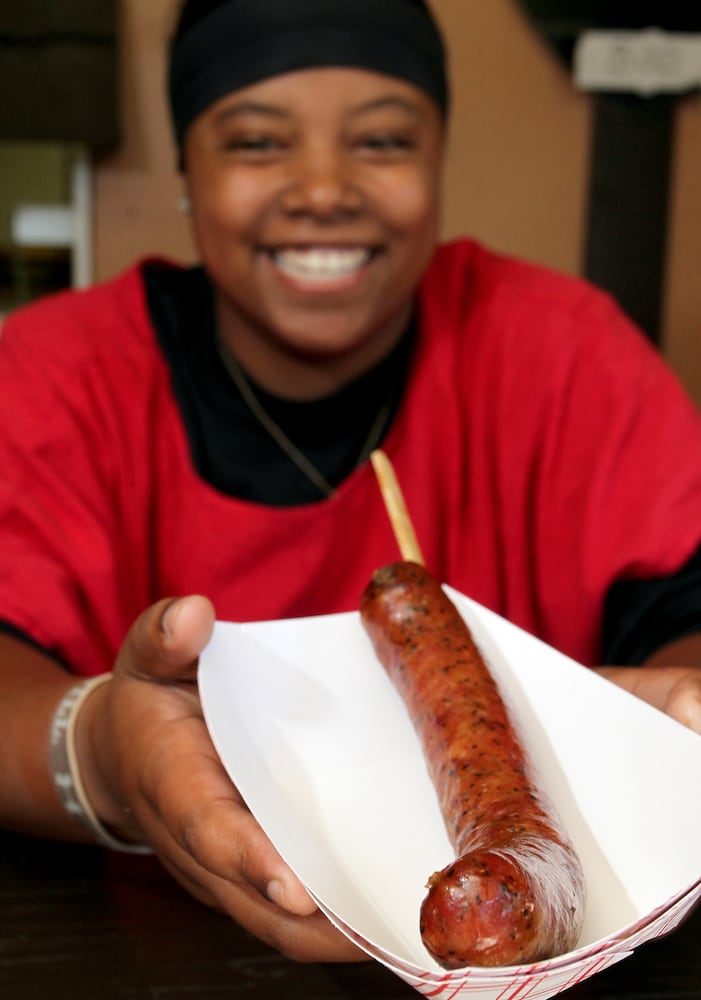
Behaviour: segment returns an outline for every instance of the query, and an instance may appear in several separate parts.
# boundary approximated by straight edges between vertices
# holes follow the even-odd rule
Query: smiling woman
[[[396,558],[395,543],[367,454],[381,442],[402,483],[426,562],[436,576],[583,663],[656,664],[612,669],[612,677],[699,730],[701,582],[701,426],[698,416],[647,340],[607,297],[580,281],[493,253],[470,239],[437,246],[439,194],[449,100],[443,36],[428,6],[419,0],[186,0],[170,49],[172,125],[199,259],[195,267],[147,257],[101,285],[45,299],[7,319],[0,344],[0,701],[7,708],[0,731],[0,822],[17,830],[141,850],[146,843],[186,888],[286,954],[307,961],[359,957],[356,948],[329,924],[262,832],[220,765],[202,717],[196,682],[196,660],[210,637],[214,616],[241,622],[329,614],[355,609],[375,568]],[[76,689],[76,676],[104,675],[110,682]]]
[[[414,289],[429,260],[437,237],[441,118],[432,100],[411,84],[366,70],[316,68],[290,72],[251,85],[220,99],[196,118],[184,135],[184,161],[194,229],[204,265],[216,283],[215,308],[221,341],[262,388],[288,398],[311,398],[335,392],[378,363],[400,341],[410,318]]]
[[[437,238],[442,125],[449,101],[441,38],[424,4],[393,0],[379,8],[371,2],[309,3],[300,10],[268,0],[260,3],[185,4],[174,41],[169,82],[174,129],[180,146],[198,247],[217,289],[215,307],[221,341],[261,386],[286,398],[304,399],[335,392],[386,356],[406,330],[416,283],[426,266]]]

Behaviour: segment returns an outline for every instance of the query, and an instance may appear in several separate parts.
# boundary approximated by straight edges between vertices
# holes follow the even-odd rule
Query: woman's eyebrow
[[[353,116],[387,108],[396,108],[408,112],[417,118],[421,112],[420,106],[412,100],[396,95],[387,95],[364,103],[352,109],[349,115]]]
[[[217,123],[222,123],[240,116],[251,114],[263,115],[271,118],[280,119],[290,117],[290,111],[278,105],[255,101],[247,100],[239,102],[233,102],[220,109],[216,116]],[[348,117],[356,117],[379,110],[395,108],[411,114],[414,118],[421,114],[419,105],[412,101],[403,97],[395,95],[388,95],[364,102],[349,110]]]
[[[220,109],[216,116],[216,122],[221,123],[236,117],[249,114],[265,115],[270,117],[279,118],[289,117],[289,113],[284,109],[275,105],[252,101],[245,101],[230,104]]]

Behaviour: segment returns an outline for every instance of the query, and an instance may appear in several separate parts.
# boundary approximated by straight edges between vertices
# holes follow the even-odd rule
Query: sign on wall
[[[653,340],[659,342],[664,293],[669,193],[676,107],[679,100],[701,90],[701,5],[669,0],[663,3],[628,0],[516,0],[571,73],[574,85],[592,94],[595,106],[590,172],[589,213],[583,268],[588,278],[610,291]]]

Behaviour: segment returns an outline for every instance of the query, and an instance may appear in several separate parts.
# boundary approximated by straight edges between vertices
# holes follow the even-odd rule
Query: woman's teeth
[[[369,261],[371,254],[370,250],[362,248],[345,249],[337,248],[317,248],[306,249],[289,249],[276,252],[273,257],[277,267],[291,277],[320,282],[342,278],[350,275],[362,268]]]

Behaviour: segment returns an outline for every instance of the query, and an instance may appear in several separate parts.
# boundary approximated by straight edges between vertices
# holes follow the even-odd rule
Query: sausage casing
[[[529,963],[562,954],[576,946],[584,916],[585,888],[581,863],[561,823],[541,789],[496,684],[457,609],[431,574],[421,565],[406,560],[378,569],[361,598],[360,617],[380,660],[403,699],[420,741],[456,859],[428,879],[428,893],[421,906],[420,927],[423,943],[441,966],[450,970],[467,966],[501,966]]]

